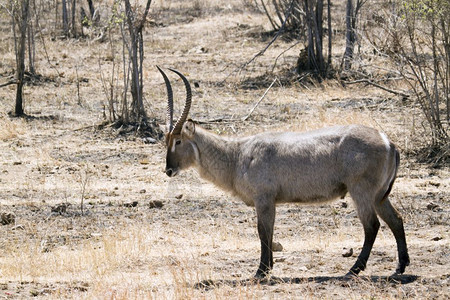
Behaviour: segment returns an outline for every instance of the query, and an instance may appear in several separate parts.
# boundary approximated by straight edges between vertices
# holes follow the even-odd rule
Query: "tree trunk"
[[[130,89],[132,96],[131,110],[132,116],[137,123],[147,119],[143,101],[143,61],[144,57],[143,38],[142,32],[147,15],[151,4],[151,0],[147,0],[147,4],[141,20],[134,19],[136,15],[133,11],[129,0],[125,0],[125,7],[126,19],[130,36],[130,46],[128,49],[131,62],[131,89]]]
[[[54,0],[55,14],[55,19],[54,26],[55,24],[54,32],[56,33],[58,29],[58,23],[57,21],[59,17],[58,14],[58,10],[59,2],[58,0]]]
[[[71,31],[73,36],[75,37],[76,35],[76,17],[75,19],[76,13],[76,0],[74,0],[72,1],[71,16]]]
[[[354,47],[357,40],[356,29],[357,31],[357,23],[358,17],[360,10],[364,4],[368,0],[356,0],[356,6],[354,5],[353,0],[347,0],[346,17],[346,47],[343,58],[343,64],[344,70],[350,70],[352,65],[352,61],[354,58]]]
[[[314,16],[314,23],[313,21],[315,35],[315,39],[316,47],[315,46],[318,73],[323,77],[325,76],[325,66],[323,54],[323,0],[317,0],[316,9]]]
[[[307,35],[307,41],[308,43],[306,48],[307,48],[308,65],[310,70],[311,70],[315,69],[316,65],[316,60],[314,46],[315,48],[314,42],[314,38],[312,20],[311,12],[309,6],[309,0],[304,0],[304,3],[306,15]]]
[[[316,76],[320,78],[326,76],[326,70],[323,52],[323,0],[304,0],[304,8],[306,21],[307,41],[307,46],[306,46],[308,61],[307,65],[311,71],[313,71]],[[301,71],[298,65],[298,72],[302,72]]]
[[[121,115],[122,121],[123,123],[128,124],[129,122],[129,111],[128,106],[127,95],[129,79],[129,69],[130,71],[129,64],[129,62],[127,67],[126,53],[127,47],[124,24],[121,24],[122,42],[123,67],[123,71],[124,77],[123,75],[124,85],[122,107],[122,111]],[[130,53],[129,50],[128,53]]]
[[[130,53],[131,66],[132,70],[131,75],[131,89],[132,101],[131,105],[132,109],[132,113],[138,122],[143,116],[141,114],[144,109],[140,106],[141,100],[140,102],[141,94],[140,96],[139,79],[138,50],[138,39],[134,22],[134,13],[132,10],[129,0],[125,0],[126,12],[126,16],[130,38],[130,42],[131,44],[129,49]]]
[[[29,67],[29,71],[31,74],[35,74],[36,73],[35,68],[34,61],[35,63],[35,47],[34,30],[31,20],[29,25],[28,23],[27,29],[28,33],[28,53]]]
[[[353,0],[347,0],[346,13],[346,46],[343,58],[343,66],[344,70],[349,70],[351,67],[353,56],[355,37],[354,29],[352,25],[353,23],[354,25],[353,17],[354,19],[354,9]]]
[[[15,107],[15,116],[24,116],[23,99],[24,73],[25,71],[25,54],[27,25],[29,12],[29,0],[21,1],[20,11],[19,18],[20,16],[19,29],[19,41],[16,54],[17,70],[16,78],[17,80],[16,98]]]
[[[67,2],[67,0],[62,0],[62,12],[63,30],[63,34],[66,36],[68,36],[69,31],[68,22]]]
[[[332,33],[331,14],[331,0],[328,0],[327,3],[327,11],[328,39],[328,54],[327,65],[327,69],[330,68],[332,61]]]

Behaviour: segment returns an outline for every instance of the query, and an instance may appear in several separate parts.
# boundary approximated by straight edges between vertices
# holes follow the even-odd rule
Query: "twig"
[[[242,122],[248,120],[248,119],[257,107],[262,101],[265,97],[278,78],[275,78],[260,98],[252,108],[247,115],[241,118],[228,118],[230,119],[219,117],[219,118],[202,121],[200,120],[195,120],[196,125],[197,124],[204,124],[225,123],[233,123],[237,122],[242,121]]]
[[[218,123],[230,121],[234,121],[232,119],[216,118],[217,119],[212,119],[203,121],[199,120],[196,120],[195,123],[200,124],[205,124]]]
[[[81,195],[80,204],[81,214],[83,217],[84,213],[84,201],[86,197],[86,190],[88,182],[90,179],[90,172],[89,167],[86,167],[84,170],[80,171],[80,177]]]
[[[296,46],[302,42],[298,41],[280,53],[276,58],[274,63],[272,67],[272,72],[273,72],[277,64],[278,59],[288,51],[295,47]]]
[[[15,79],[8,82],[1,84],[0,83],[0,88],[3,87],[13,84],[15,84],[18,82],[15,80]]]
[[[280,28],[272,39],[266,46],[265,48],[261,50],[248,61],[243,64],[239,67],[235,69],[228,75],[225,78],[221,83],[223,83],[233,74],[241,71],[251,63],[258,57],[263,55],[265,52],[276,40],[283,32],[287,21],[291,15],[294,5],[294,0],[292,0],[290,4],[290,6],[283,23],[282,24]]]
[[[396,95],[399,95],[408,99],[409,95],[404,93],[400,91],[393,90],[381,85],[367,79],[361,79],[357,80],[348,82],[343,82],[348,85],[362,83],[366,83],[374,86],[388,92],[392,93]]]
[[[80,94],[80,83],[78,71],[78,64],[76,64],[75,68],[76,72],[77,82],[77,90],[78,104],[79,106],[83,106],[82,105]]]
[[[75,132],[80,131],[88,129],[94,128],[98,125],[90,125],[89,126],[85,126],[78,128],[72,130]]]
[[[51,62],[47,49],[45,42],[44,35],[42,34],[40,34],[41,39],[43,47],[44,52],[47,59],[47,61],[51,68],[53,68],[56,72],[58,76],[58,85],[60,85],[61,79],[61,74],[55,65]],[[39,22],[39,21],[36,23],[39,28],[40,33],[44,32]]]
[[[259,100],[257,102],[245,117],[242,118],[242,121],[246,121],[250,116],[256,108],[261,102],[265,97],[268,92],[274,84],[278,78],[275,78],[270,85],[266,90]]]

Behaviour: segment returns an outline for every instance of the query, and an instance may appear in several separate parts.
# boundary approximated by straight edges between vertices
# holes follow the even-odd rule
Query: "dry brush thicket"
[[[124,78],[117,69],[123,59],[120,29],[102,35],[101,22],[107,20],[114,3],[109,1],[94,2],[100,14],[97,26],[83,27],[85,37],[69,38],[61,36],[61,10],[55,11],[53,1],[42,1],[40,24],[36,33],[35,76],[25,75],[24,93],[26,118],[12,118],[8,114],[14,107],[15,85],[0,87],[0,299],[46,298],[155,299],[341,298],[350,299],[372,298],[403,299],[424,298],[447,299],[449,295],[449,249],[450,173],[448,164],[441,164],[439,168],[417,162],[416,152],[429,142],[427,123],[417,103],[391,91],[408,92],[408,85],[392,70],[396,67],[389,57],[374,53],[369,33],[384,34],[372,23],[387,5],[368,1],[361,15],[360,47],[352,67],[354,73],[391,90],[386,91],[366,82],[343,85],[338,79],[298,81],[292,79],[302,45],[288,39],[279,39],[260,56],[239,72],[233,73],[267,45],[272,28],[263,12],[257,10],[253,1],[162,0],[153,2],[143,34],[145,57],[143,62],[144,104],[148,114],[159,124],[165,123],[166,89],[155,65],[175,68],[183,72],[193,84],[192,118],[220,135],[244,135],[271,130],[308,130],[338,124],[360,123],[382,130],[396,143],[401,153],[401,166],[391,196],[404,218],[411,263],[406,275],[390,278],[395,258],[395,239],[383,223],[365,273],[353,280],[344,281],[342,277],[356,258],[348,250],[358,253],[362,245],[362,230],[350,198],[319,206],[281,205],[277,210],[275,239],[283,248],[275,254],[274,278],[270,282],[249,283],[257,262],[259,247],[254,210],[188,172],[172,180],[164,174],[165,150],[163,144],[136,133],[134,127],[113,127],[104,122],[109,107],[104,88],[112,80],[122,83]],[[9,18],[1,9],[0,26],[0,84],[13,80],[15,72],[14,42]],[[336,37],[333,53],[338,65],[346,46],[343,37],[344,19],[333,18]],[[175,115],[179,117],[185,96],[183,82],[173,80]],[[274,84],[247,119],[242,122],[275,78]],[[391,37],[387,37],[375,46],[392,48]],[[336,3],[334,10],[344,12],[345,5]],[[77,2],[78,9],[85,5],[89,2]],[[1,0],[2,8],[9,1]]]

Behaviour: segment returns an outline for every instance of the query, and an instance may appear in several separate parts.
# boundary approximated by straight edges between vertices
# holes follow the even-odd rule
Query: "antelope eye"
[[[177,140],[175,143],[176,145],[180,145],[181,144],[181,140]]]

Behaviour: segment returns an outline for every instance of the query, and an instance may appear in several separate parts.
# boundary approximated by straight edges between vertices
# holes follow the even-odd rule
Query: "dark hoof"
[[[407,255],[405,259],[401,260],[400,261],[394,274],[399,275],[399,274],[403,274],[405,272],[406,266],[409,266],[410,262],[409,256]]]
[[[254,278],[255,279],[259,280],[266,279],[269,275],[269,271],[266,271],[258,270],[255,275]]]
[[[353,279],[358,277],[358,273],[356,273],[351,270],[346,274],[344,275],[343,279],[348,280]]]
[[[361,271],[365,269],[365,267],[363,267],[353,266],[346,275],[346,276],[349,275],[357,276]]]

